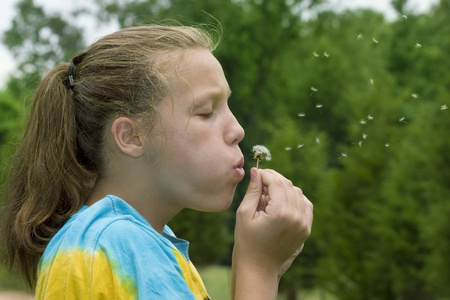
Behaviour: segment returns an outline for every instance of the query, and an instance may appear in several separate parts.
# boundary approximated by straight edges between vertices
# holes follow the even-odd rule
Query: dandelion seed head
[[[256,145],[252,147],[252,153],[254,154],[253,158],[259,160],[265,160],[270,161],[271,159],[271,154],[268,148],[262,145]]]

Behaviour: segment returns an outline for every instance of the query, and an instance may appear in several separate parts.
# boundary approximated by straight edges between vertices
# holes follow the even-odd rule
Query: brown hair
[[[73,63],[76,67],[76,74],[73,86],[69,83],[68,74],[69,64],[65,63],[54,68],[42,81],[36,92],[25,131],[13,158],[8,181],[3,199],[1,235],[4,242],[5,257],[8,268],[17,267],[31,288],[35,286],[38,262],[49,241],[71,216],[79,210],[86,201],[97,179],[102,176],[104,160],[102,155],[105,131],[108,121],[117,116],[127,116],[144,120],[153,128],[157,119],[157,106],[169,91],[168,68],[173,67],[174,55],[181,54],[180,50],[201,47],[212,51],[215,47],[209,35],[203,30],[191,27],[151,25],[125,29],[104,37],[73,59]]]

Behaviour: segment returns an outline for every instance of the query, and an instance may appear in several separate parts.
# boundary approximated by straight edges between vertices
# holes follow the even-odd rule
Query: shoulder
[[[138,252],[139,247],[154,245],[164,245],[170,247],[170,244],[164,243],[160,236],[141,215],[123,200],[113,196],[108,196],[89,207],[84,207],[76,214],[60,229],[47,246],[43,256],[44,260],[54,257],[59,252],[66,252],[75,249],[79,250],[85,253],[92,253],[96,251],[100,248],[111,250],[123,251],[124,250],[130,251],[134,249]]]

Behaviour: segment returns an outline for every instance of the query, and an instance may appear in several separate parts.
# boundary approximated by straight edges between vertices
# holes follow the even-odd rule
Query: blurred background
[[[75,2],[19,0],[1,0],[0,143],[1,189],[6,179],[5,170],[17,139],[22,131],[33,92],[43,75],[60,62],[67,62],[79,51],[100,37],[123,27],[167,21],[186,25],[207,24],[218,39],[221,27],[221,44],[214,53],[222,64],[233,93],[229,105],[247,133],[241,147],[246,158],[246,170],[255,165],[250,152],[252,145],[264,144],[272,151],[272,161],[259,164],[263,168],[273,168],[292,180],[315,205],[313,232],[302,253],[280,282],[280,299],[332,300],[341,299],[449,300],[450,296],[450,114],[450,0],[430,1],[230,0],[82,0]],[[177,235],[191,242],[191,259],[199,268],[212,299],[229,299],[229,268],[233,239],[234,213],[244,195],[248,181],[248,177],[239,185],[232,208],[222,213],[203,213],[186,210],[174,218],[170,224]],[[8,273],[0,262],[0,291],[27,291],[16,275]]]

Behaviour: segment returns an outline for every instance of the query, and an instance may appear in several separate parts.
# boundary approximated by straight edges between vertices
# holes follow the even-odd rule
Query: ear
[[[116,145],[121,152],[126,155],[134,158],[138,158],[142,156],[145,151],[141,139],[144,137],[137,135],[138,129],[137,123],[133,120],[129,118],[125,117],[120,117],[115,119],[111,127],[112,136]]]

